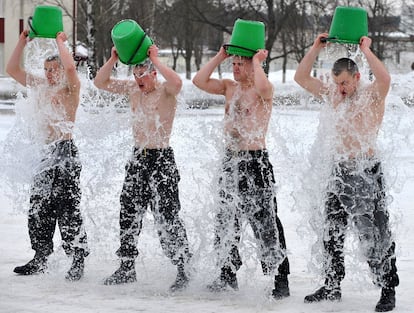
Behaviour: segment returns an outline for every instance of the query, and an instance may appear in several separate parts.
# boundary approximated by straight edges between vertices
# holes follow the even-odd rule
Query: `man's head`
[[[244,81],[250,79],[251,75],[253,74],[252,59],[252,58],[234,55],[232,63],[233,67],[233,75],[235,80],[239,82]]]
[[[57,55],[52,55],[54,56],[50,56],[44,61],[44,65],[45,77],[46,77],[49,84],[50,85],[56,85],[60,83],[63,78],[63,67],[61,63],[60,57]]]
[[[358,83],[360,79],[360,75],[357,64],[352,60],[348,58],[340,58],[333,64],[332,71],[333,80],[337,86],[339,93],[344,97],[349,97],[353,95],[357,89]]]
[[[142,92],[149,92],[153,90],[155,88],[157,71],[152,63],[148,58],[145,62],[135,65],[134,70],[133,68],[133,73],[135,80],[139,87]]]

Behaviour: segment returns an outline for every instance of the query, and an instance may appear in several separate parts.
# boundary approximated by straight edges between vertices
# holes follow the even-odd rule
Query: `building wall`
[[[20,34],[22,30],[28,28],[27,19],[34,13],[35,5],[50,5],[51,1],[18,0],[0,0],[0,17],[3,21],[4,25],[2,28],[2,22],[0,20],[0,76],[7,75],[5,72],[5,67],[17,43]],[[68,37],[70,42],[72,38],[72,20],[63,12],[63,18],[64,30]],[[73,1],[67,0],[62,1],[71,13]],[[2,34],[5,42],[1,42]]]
[[[4,65],[2,61],[4,58],[4,52],[5,30],[5,18],[4,13],[5,15],[4,9],[5,5],[4,0],[0,0],[0,76],[4,71]]]

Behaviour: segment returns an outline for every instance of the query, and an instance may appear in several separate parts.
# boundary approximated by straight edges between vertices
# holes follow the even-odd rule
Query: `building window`
[[[5,31],[4,18],[2,17],[0,17],[0,43],[4,43],[4,37]]]
[[[0,43],[0,75],[4,75],[4,44],[2,43]]]

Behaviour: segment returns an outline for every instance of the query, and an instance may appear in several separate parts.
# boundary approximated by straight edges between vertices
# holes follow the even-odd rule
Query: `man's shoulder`
[[[376,102],[382,98],[385,99],[385,98],[387,94],[386,94],[383,96],[381,96],[381,90],[380,90],[378,85],[376,82],[376,80],[372,81],[374,82],[370,82],[362,84],[359,89],[359,93],[362,95],[366,95],[364,96],[368,99],[372,99],[373,102]]]
[[[225,83],[233,85],[238,85],[239,83],[233,79],[229,78],[224,78],[221,80]]]
[[[66,85],[59,88],[59,87],[52,91],[51,95],[54,95],[68,99],[73,98],[78,98],[80,94],[80,86],[78,86],[75,88],[71,88],[67,85]],[[45,84],[41,84],[39,89],[42,90],[47,90],[50,88],[49,85]]]
[[[240,83],[232,79],[227,78],[223,78],[225,79],[222,79],[222,81],[224,85],[226,88],[227,89],[233,89],[240,85]]]
[[[134,84],[127,82],[124,86],[124,93],[126,96],[133,97],[139,96],[142,92],[141,91],[136,83]]]

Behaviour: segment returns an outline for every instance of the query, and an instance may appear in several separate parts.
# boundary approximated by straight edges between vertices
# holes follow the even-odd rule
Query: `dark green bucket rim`
[[[152,39],[147,35],[145,31],[144,30],[143,35],[134,52],[130,57],[129,60],[125,61],[121,60],[121,62],[127,65],[134,65],[139,63],[141,62],[135,63],[137,62],[132,62],[136,56],[140,49],[145,39],[146,38],[148,37],[151,41],[151,43],[153,43]]]
[[[43,38],[56,38],[57,33],[61,31],[63,32],[63,29],[54,34],[51,33],[47,34],[39,34],[33,26],[32,22],[33,20],[33,16],[29,16],[28,21],[28,25],[30,29],[29,35],[29,38],[36,38],[34,37]]]
[[[359,41],[351,40],[346,40],[340,39],[336,37],[329,37],[327,38],[321,38],[321,42],[325,42],[330,41],[328,42],[343,44],[359,44]]]
[[[242,55],[240,56],[251,57],[257,52],[257,50],[249,49],[251,48],[246,48],[241,46],[229,44],[228,44],[223,45],[223,46],[227,53],[229,47],[230,48],[234,48],[242,50],[241,53],[246,52],[247,55]],[[231,54],[237,55],[238,54],[232,53],[228,53]]]

